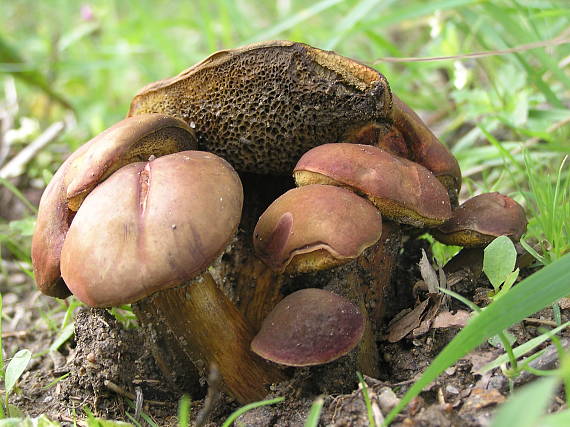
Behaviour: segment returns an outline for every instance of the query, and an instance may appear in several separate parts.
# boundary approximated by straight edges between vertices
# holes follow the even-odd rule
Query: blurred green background
[[[421,114],[459,159],[466,180],[461,198],[485,191],[499,190],[524,203],[531,217],[530,239],[548,241],[544,224],[536,224],[542,208],[529,185],[534,179],[539,189],[568,182],[568,166],[559,169],[564,154],[569,153],[570,89],[570,11],[568,0],[429,0],[327,0],[310,3],[300,0],[255,1],[251,0],[142,1],[63,1],[3,0],[0,4],[0,112],[3,118],[3,159],[0,163],[0,175],[3,166],[54,122],[64,121],[67,127],[59,137],[36,153],[19,174],[2,183],[15,188],[2,190],[11,194],[10,203],[18,203],[17,191],[37,202],[30,190],[41,190],[63,159],[72,150],[126,115],[131,97],[147,83],[176,74],[219,49],[228,49],[259,40],[286,39],[303,42],[360,60],[385,73],[394,91]],[[22,208],[18,214],[0,212],[0,242],[25,261],[34,210]],[[548,47],[476,58],[421,62],[385,62],[384,57],[428,57],[507,49],[550,40]],[[546,242],[545,251],[553,244]]]

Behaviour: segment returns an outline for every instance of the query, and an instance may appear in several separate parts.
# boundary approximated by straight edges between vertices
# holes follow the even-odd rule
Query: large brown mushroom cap
[[[433,235],[440,241],[446,244],[470,247],[483,246],[489,243],[495,238],[502,235],[508,236],[515,241],[519,240],[526,230],[527,221],[523,208],[515,201],[509,197],[496,192],[480,194],[468,200],[454,210],[452,218],[433,231]]]
[[[70,293],[60,275],[60,253],[67,231],[75,213],[83,199],[93,187],[123,165],[133,161],[145,160],[152,155],[159,156],[196,147],[196,140],[192,130],[183,121],[160,114],[139,115],[136,119],[126,119],[116,124],[86,143],[73,153],[60,167],[48,185],[41,198],[35,231],[32,242],[32,259],[35,278],[38,288],[47,295],[61,298],[68,297]]]
[[[376,70],[349,58],[300,43],[285,41],[267,41],[230,50],[219,51],[175,77],[152,83],[141,90],[132,101],[129,116],[154,112],[167,114],[183,119],[195,128],[202,148],[228,159],[238,171],[268,174],[288,174],[299,157],[309,149],[324,142],[347,140],[363,126],[372,122],[388,122],[392,103],[391,94],[386,78]]]
[[[279,302],[263,323],[261,329],[251,343],[252,350],[260,356],[273,362],[289,366],[307,366],[325,364],[345,355],[355,347],[363,336],[365,323],[364,318],[355,305],[347,299],[328,291],[320,289],[309,288],[292,293]]]
[[[133,302],[161,289],[177,286],[203,272],[224,250],[233,236],[240,219],[243,198],[240,178],[226,161],[210,153],[187,151],[158,158],[147,163],[134,163],[123,167],[98,186],[87,196],[69,228],[61,253],[61,273],[70,290],[82,301],[89,305],[103,307]]]
[[[338,187],[322,185],[310,185],[290,190],[274,201],[261,216],[254,230],[254,246],[256,253],[268,266],[277,271],[285,270],[289,273],[313,271],[345,263],[355,258],[380,238],[382,228],[381,215],[372,204],[348,190]]]
[[[318,146],[304,154],[298,162],[294,170],[294,175],[297,185],[317,184],[329,184],[349,187],[358,193],[367,196],[381,212],[383,216],[396,221],[417,226],[435,226],[441,224],[451,216],[450,201],[446,190],[443,186],[428,169],[416,163],[399,157],[378,148],[366,145],[339,143]]]

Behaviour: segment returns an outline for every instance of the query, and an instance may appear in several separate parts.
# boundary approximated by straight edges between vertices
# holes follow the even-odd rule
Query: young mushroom
[[[377,242],[381,235],[382,226],[381,215],[368,201],[345,189],[326,185],[309,185],[290,190],[273,202],[261,216],[254,230],[254,248],[258,257],[275,271],[291,274],[322,270],[345,263],[356,258],[367,248]]]
[[[331,362],[345,355],[357,346],[364,333],[365,319],[354,304],[345,298],[323,289],[308,288],[294,292],[283,299],[265,319],[260,330],[251,343],[251,347],[254,352],[265,359],[283,365],[297,367],[319,365]]]
[[[455,209],[451,218],[436,229],[429,231],[436,239],[445,244],[469,247],[485,246],[498,236],[505,235],[515,241],[519,240],[526,230],[527,221],[523,208],[515,201],[509,197],[496,192],[481,194],[468,200]]]
[[[373,302],[364,300],[360,287],[360,281],[372,280],[372,275],[360,265],[364,263],[369,251],[375,251],[382,234],[381,214],[371,203],[348,190],[339,187],[315,184],[292,189],[275,200],[260,217],[254,231],[254,248],[258,257],[274,271],[288,275],[290,279],[285,282],[304,282],[307,274],[318,275],[323,287],[328,287],[358,306],[365,319],[364,336],[357,351],[356,368],[368,374],[376,373],[377,351],[374,339],[375,326],[368,318],[367,305],[374,306]],[[280,292],[276,283],[266,285],[274,287],[273,292]],[[347,272],[339,271],[346,265]],[[260,294],[267,293],[257,289]],[[283,279],[280,283],[283,288]]]

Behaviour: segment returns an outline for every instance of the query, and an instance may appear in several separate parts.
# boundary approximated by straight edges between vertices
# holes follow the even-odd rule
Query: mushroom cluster
[[[457,207],[461,176],[457,160],[405,103],[391,93],[387,80],[379,72],[348,58],[299,43],[272,41],[216,53],[177,76],[145,86],[133,99],[128,117],[82,146],[65,161],[43,193],[32,248],[34,271],[39,290],[60,299],[72,294],[91,307],[106,307],[130,303],[153,346],[153,355],[164,374],[172,377],[179,366],[203,376],[211,362],[218,366],[226,391],[242,403],[262,399],[270,384],[286,378],[291,372],[282,368],[342,363],[342,370],[355,380],[355,369],[372,376],[378,373],[377,333],[385,311],[385,299],[404,230],[411,228],[425,229],[445,243],[469,246],[488,243],[497,234],[519,239],[527,224],[521,207],[508,197],[494,193],[478,196]]]

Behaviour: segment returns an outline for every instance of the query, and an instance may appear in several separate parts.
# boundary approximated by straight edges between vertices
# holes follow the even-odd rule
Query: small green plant
[[[9,406],[9,397],[19,379],[25,370],[32,356],[31,352],[26,349],[19,350],[12,358],[4,370],[3,350],[1,337],[2,331],[2,297],[0,293],[0,375],[4,381],[4,402],[0,404],[0,418],[5,418],[6,415],[10,416],[14,415],[18,412],[16,409]]]
[[[493,299],[498,299],[507,293],[517,279],[519,273],[519,269],[515,268],[517,257],[517,253],[514,245],[511,239],[506,236],[500,236],[495,239],[484,249],[483,270],[492,285],[494,289],[493,295]]]
[[[4,377],[5,390],[4,393],[4,404],[3,409],[0,409],[0,417],[4,418],[5,414],[11,415],[13,411],[8,402],[9,397],[19,379],[25,370],[30,360],[32,355],[30,351],[26,349],[22,349],[15,354],[7,365]]]
[[[530,192],[523,193],[531,213],[531,219],[529,223],[527,236],[520,244],[539,261],[546,266],[570,251],[570,224],[570,170],[564,169],[569,156],[565,156],[560,165],[555,179],[547,172],[546,167],[539,164],[533,158],[529,152],[525,152],[524,160],[530,188]],[[538,252],[525,240],[530,237],[536,239],[538,243]]]
[[[494,301],[470,321],[440,353],[433,361],[421,377],[414,383],[396,406],[386,417],[384,423],[386,425],[390,424],[401,410],[431,382],[437,378],[442,372],[466,354],[489,338],[497,334],[530,315],[551,304],[567,294],[570,280],[570,255],[566,255],[556,261],[526,278],[502,297]]]

